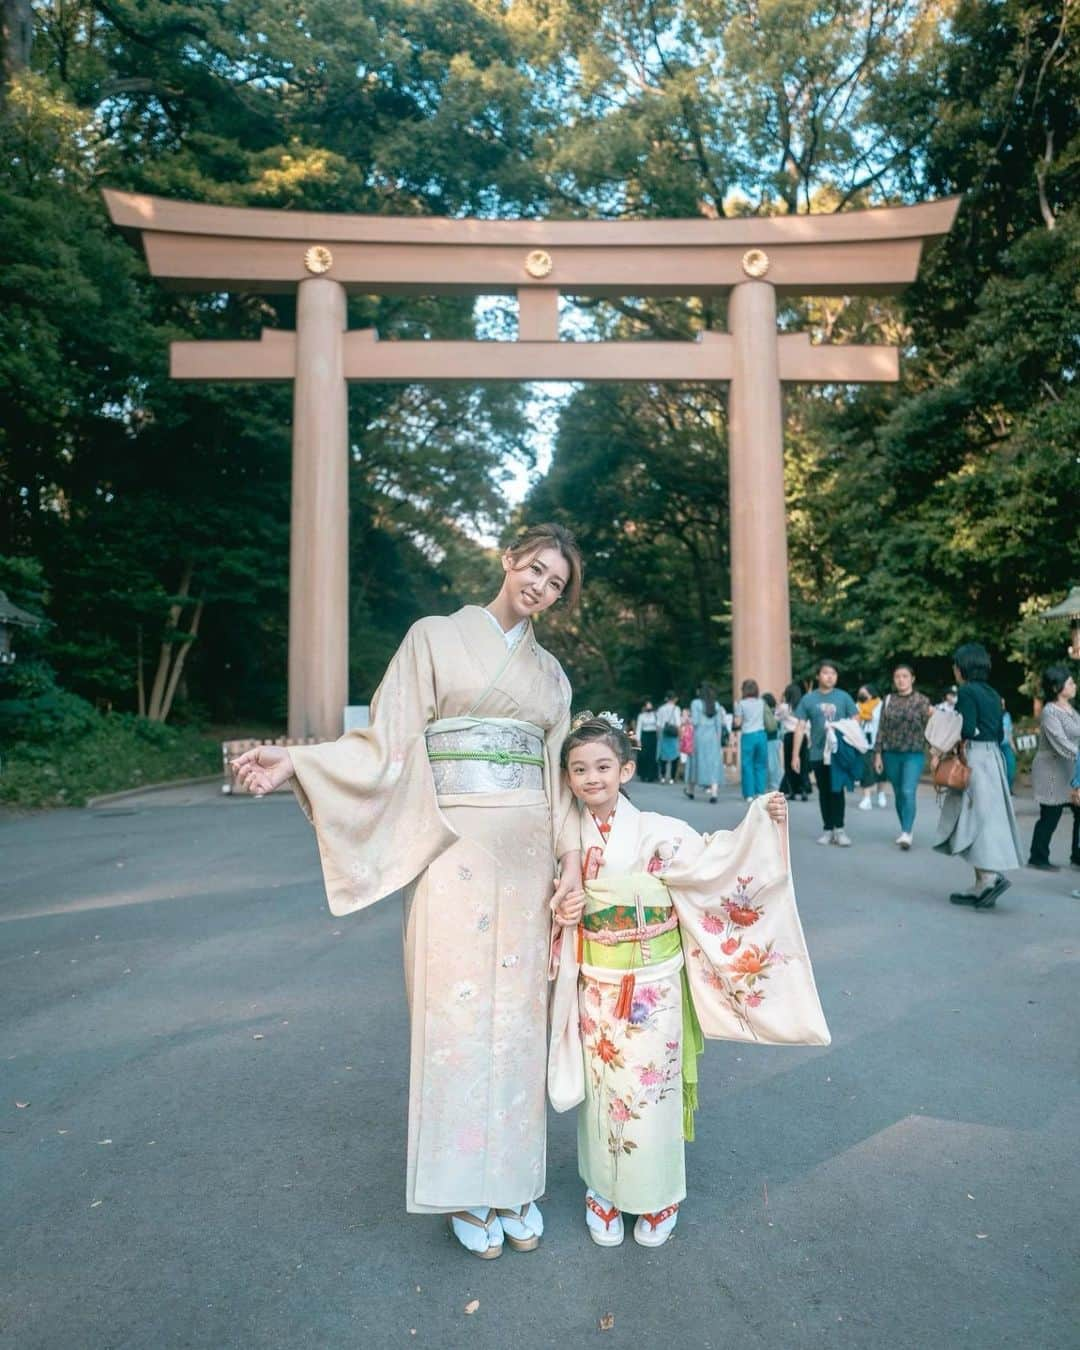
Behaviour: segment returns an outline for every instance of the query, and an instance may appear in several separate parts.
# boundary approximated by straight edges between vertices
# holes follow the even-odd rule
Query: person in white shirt
[[[658,739],[657,750],[660,783],[672,784],[675,780],[675,772],[679,759],[679,736],[681,713],[674,691],[669,691],[656,713]]]

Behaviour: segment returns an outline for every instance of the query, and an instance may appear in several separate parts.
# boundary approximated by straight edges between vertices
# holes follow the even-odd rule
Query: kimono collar
[[[604,850],[601,874],[621,874],[634,870],[637,860],[640,812],[627,797],[620,795],[606,846],[589,810],[583,812],[582,842],[585,850],[593,846],[602,846]]]
[[[529,622],[527,618],[521,620],[509,630],[504,630],[495,615],[484,606],[483,611],[492,624],[503,638],[507,647],[512,648],[524,635]]]

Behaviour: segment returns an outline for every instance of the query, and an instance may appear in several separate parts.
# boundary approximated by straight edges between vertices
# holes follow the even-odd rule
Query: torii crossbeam
[[[632,222],[471,220],[344,215],[210,206],[106,190],[107,207],[116,226],[141,238],[152,275],[176,290],[297,292],[297,331],[264,330],[260,341],[172,343],[171,374],[185,380],[294,381],[289,657],[289,736],[338,736],[347,699],[348,606],[347,381],[728,381],[733,653],[735,688],[746,676],[779,693],[791,674],[781,391],[782,382],[855,383],[898,379],[898,353],[894,347],[812,345],[805,334],[781,334],[776,329],[776,294],[821,295],[892,292],[915,279],[924,242],[949,232],[959,199],[830,215]],[[379,341],[374,330],[346,331],[346,293],[517,294],[519,309],[518,339],[509,342]],[[705,334],[696,342],[571,342],[558,339],[559,296],[708,295],[729,292],[729,332]]]

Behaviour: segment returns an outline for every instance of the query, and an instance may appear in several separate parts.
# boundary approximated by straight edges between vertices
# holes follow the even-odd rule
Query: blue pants
[[[749,798],[764,794],[767,789],[767,738],[764,730],[741,734],[740,741],[741,785],[743,798]]]
[[[924,753],[920,751],[893,751],[885,750],[883,754],[885,774],[893,788],[898,816],[902,833],[912,833],[916,816],[916,794],[924,764]]]
[[[767,787],[770,792],[778,790],[783,776],[782,763],[782,746],[778,736],[767,740]]]
[[[1017,772],[1017,763],[1016,756],[1011,745],[1003,741],[1001,748],[1005,763],[1007,780],[1010,794],[1012,791]]]

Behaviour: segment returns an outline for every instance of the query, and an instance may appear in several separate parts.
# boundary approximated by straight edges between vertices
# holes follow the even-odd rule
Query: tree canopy
[[[48,615],[50,625],[21,641],[29,660],[4,678],[17,703],[52,669],[60,687],[102,706],[153,716],[281,723],[285,705],[290,389],[180,384],[167,378],[167,343],[175,337],[241,337],[293,322],[289,297],[168,294],[151,281],[139,256],[108,224],[98,190],[105,185],[217,203],[372,213],[647,218],[834,211],[962,193],[958,227],[924,262],[919,282],[899,299],[810,298],[783,306],[780,323],[830,341],[898,341],[904,352],[900,385],[888,389],[790,388],[786,401],[791,580],[797,668],[828,652],[867,678],[899,656],[916,657],[927,678],[944,677],[950,646],[976,635],[1012,664],[1010,692],[1062,639],[1030,617],[1080,578],[1078,429],[1077,10],[1073,0],[646,0],[315,0],[301,8],[282,0],[6,0],[0,123],[0,570],[12,600]],[[556,516],[577,530],[590,565],[584,609],[549,622],[547,635],[584,697],[612,704],[730,671],[725,390],[721,387],[575,387],[562,409],[550,467],[516,508],[504,494],[512,473],[535,470],[528,391],[510,386],[351,387],[351,696],[364,700],[409,621],[483,595],[494,574],[487,546],[519,517]],[[684,337],[726,324],[722,303],[632,298],[578,305],[582,335]],[[493,312],[460,298],[351,299],[349,322],[403,337],[491,335]]]

